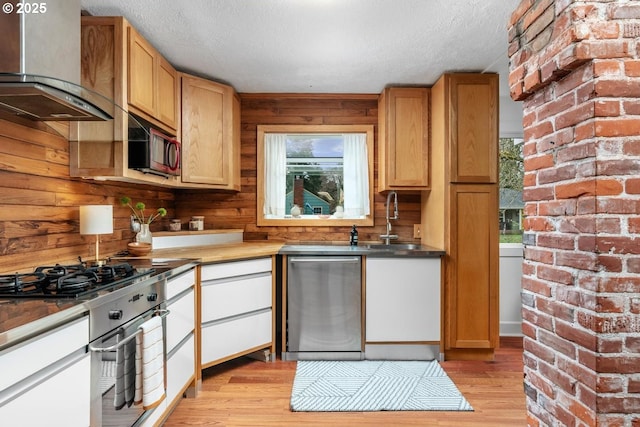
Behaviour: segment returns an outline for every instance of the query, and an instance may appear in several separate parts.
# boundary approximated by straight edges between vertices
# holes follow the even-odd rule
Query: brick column
[[[640,1],[523,0],[512,16],[509,27],[510,84],[512,99],[523,101],[525,147],[525,256],[522,284],[525,380],[529,426],[640,426],[640,202]]]

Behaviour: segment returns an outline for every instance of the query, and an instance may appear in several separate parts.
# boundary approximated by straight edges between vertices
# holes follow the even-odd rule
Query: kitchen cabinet
[[[443,291],[443,346],[446,359],[466,359],[491,360],[499,341],[499,308],[498,304],[499,282],[498,272],[499,254],[498,231],[497,134],[498,118],[497,91],[498,76],[493,74],[458,73],[443,75],[431,89],[431,111],[432,127],[431,152],[432,160],[431,191],[422,193],[421,204],[422,244],[444,248],[447,254],[443,267],[444,286]]]
[[[107,121],[75,123],[70,126],[70,176],[75,177],[122,181],[173,187],[182,187],[179,177],[167,177],[150,174],[128,168],[128,130],[130,125],[135,123],[131,112],[162,132],[172,137],[177,135],[179,127],[179,95],[178,75],[174,68],[122,17],[103,17],[83,16],[81,20],[81,85],[115,102],[110,113],[115,119]]]
[[[441,317],[441,258],[377,258],[367,257],[365,266],[366,278],[366,303],[365,358],[370,359],[391,359],[395,358],[432,359],[440,357]]]
[[[182,102],[182,183],[201,184],[208,188],[240,191],[240,100],[233,87],[186,74],[181,74]]]
[[[2,369],[0,380],[0,419],[7,425],[12,424],[29,427],[50,426],[88,426],[90,421],[90,357],[86,350],[89,339],[89,322],[86,316],[38,336],[23,343],[0,352],[0,365]]]
[[[234,358],[261,350],[268,350],[272,359],[275,355],[275,303],[275,291],[272,256],[261,258],[202,265],[201,278],[201,367],[205,368]]]
[[[498,202],[498,189],[496,185],[479,184],[475,185],[458,185],[451,186],[451,224],[449,250],[449,264],[447,270],[447,338],[445,344],[448,349],[478,349],[482,351],[496,348],[499,343],[499,315],[498,294],[499,272],[498,265],[499,255],[497,210]]]
[[[451,149],[450,165],[451,171],[451,182],[460,183],[496,183],[498,176],[498,74],[448,74],[443,77],[445,90],[447,91],[445,102],[449,103],[447,109],[449,117],[449,142]]]
[[[395,190],[425,190],[429,188],[430,173],[429,168],[429,89],[417,87],[389,87],[384,90],[379,97],[378,108],[379,119],[378,146],[378,162],[379,166],[378,191]]]
[[[128,26],[128,103],[138,114],[143,113],[150,118],[155,118],[175,132],[178,124],[178,76],[176,71],[170,63],[159,54],[133,27]]]
[[[166,376],[166,398],[151,414],[144,422],[145,426],[157,425],[158,420],[167,417],[170,413],[179,403],[184,393],[195,396],[197,390],[196,379],[199,371],[196,353],[196,298],[195,294],[196,270],[192,269],[177,276],[168,278],[166,286],[167,300],[167,308],[170,312],[166,319],[166,349],[167,353]]]

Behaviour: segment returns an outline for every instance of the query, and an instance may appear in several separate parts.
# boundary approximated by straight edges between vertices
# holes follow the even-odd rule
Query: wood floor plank
[[[392,426],[477,427],[511,427],[526,426],[526,413],[523,383],[522,346],[520,339],[504,340],[493,362],[471,361],[446,361],[441,363],[444,369],[473,407],[475,412],[424,411],[350,412],[290,412],[289,401],[297,362],[279,360],[267,363],[248,358],[241,358],[204,370],[202,390],[195,399],[183,399],[165,423],[165,427],[207,426],[234,427],[345,426],[351,427]]]

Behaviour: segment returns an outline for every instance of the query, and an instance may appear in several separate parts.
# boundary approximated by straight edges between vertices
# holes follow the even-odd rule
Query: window
[[[347,224],[373,225],[372,199],[373,195],[373,126],[347,125],[290,126],[286,125],[258,126],[258,225],[341,225]]]
[[[500,243],[518,243],[522,241],[522,215],[524,207],[524,203],[522,197],[524,172],[523,161],[523,140],[518,138],[499,138],[499,217]]]

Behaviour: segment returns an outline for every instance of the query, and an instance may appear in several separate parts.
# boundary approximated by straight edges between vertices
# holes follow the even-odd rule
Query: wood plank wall
[[[163,206],[169,210],[169,217],[175,213],[173,191],[146,186],[69,178],[69,144],[65,136],[53,133],[54,129],[40,123],[28,127],[0,120],[0,273],[12,273],[18,271],[28,271],[38,265],[77,260],[78,255],[87,260],[94,256],[94,236],[80,236],[79,231],[79,206],[87,204],[110,204],[114,206],[114,234],[101,236],[100,254],[111,254],[126,249],[126,244],[133,236],[129,229],[129,210],[119,204],[120,197],[126,195],[137,201],[145,202],[151,210]],[[163,230],[167,219],[151,225],[152,230]],[[68,126],[55,126],[57,132],[66,130],[68,135]]]
[[[245,240],[260,240],[264,239],[294,241],[323,241],[348,242],[350,227],[256,227],[256,169],[257,125],[280,124],[372,124],[376,126],[376,151],[377,147],[377,95],[289,94],[241,94],[242,149],[241,154],[241,192],[237,194],[194,190],[176,192],[177,215],[184,220],[193,215],[204,215],[206,228],[242,228],[245,232]],[[420,194],[399,194],[400,219],[393,222],[393,230],[403,241],[413,241],[413,224],[420,224]],[[379,241],[379,235],[385,233],[385,195],[377,193],[374,188],[375,223],[373,227],[359,227],[359,237],[361,241]],[[374,172],[376,186],[378,173],[376,161]]]

